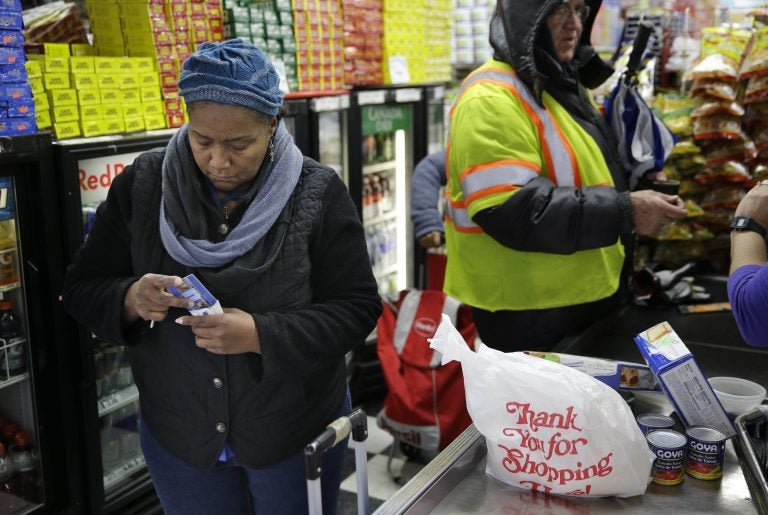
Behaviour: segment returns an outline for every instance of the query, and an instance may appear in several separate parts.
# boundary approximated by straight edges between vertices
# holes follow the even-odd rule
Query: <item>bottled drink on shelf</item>
[[[30,436],[27,431],[21,430],[15,436],[14,443],[10,449],[10,455],[15,472],[14,477],[14,486],[16,495],[32,502],[40,502],[40,490],[38,470]]]
[[[17,425],[13,422],[6,422],[2,429],[2,442],[6,447],[8,450],[14,442],[15,436],[19,429]]]
[[[0,441],[0,493],[10,494],[14,494],[13,480],[14,470],[13,462],[7,453],[5,445]]]
[[[14,219],[0,220],[0,285],[6,285],[15,283],[19,281],[15,223]]]
[[[26,370],[25,339],[22,331],[20,319],[13,312],[13,302],[7,299],[0,300],[0,379],[7,379],[13,376],[22,374]]]

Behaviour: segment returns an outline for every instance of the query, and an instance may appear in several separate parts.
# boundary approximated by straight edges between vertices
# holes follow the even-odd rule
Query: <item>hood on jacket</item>
[[[543,75],[535,55],[536,41],[542,30],[547,30],[546,18],[563,0],[498,0],[491,20],[489,41],[494,51],[494,58],[512,66],[520,78],[540,101]],[[573,63],[578,70],[581,83],[588,88],[594,88],[601,84],[612,75],[613,69],[602,61],[591,45],[591,30],[603,0],[585,0],[585,4],[590,7],[590,14],[583,24],[580,45],[576,50]]]

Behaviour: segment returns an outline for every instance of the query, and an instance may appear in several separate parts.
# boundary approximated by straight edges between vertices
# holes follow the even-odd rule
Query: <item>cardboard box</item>
[[[538,357],[576,369],[587,374],[617,390],[638,391],[661,391],[661,387],[656,380],[654,374],[648,366],[642,364],[605,359],[558,353],[530,351],[525,351],[526,354]]]
[[[63,122],[54,124],[54,131],[55,135],[58,139],[62,139],[75,137],[80,136],[80,125],[78,121],[74,121],[72,122]]]
[[[686,426],[701,425],[720,430],[729,438],[737,434],[734,427],[703,373],[690,352],[681,339],[674,331],[668,322],[663,322],[637,335],[634,340],[645,360],[655,375],[663,390],[678,415]]]

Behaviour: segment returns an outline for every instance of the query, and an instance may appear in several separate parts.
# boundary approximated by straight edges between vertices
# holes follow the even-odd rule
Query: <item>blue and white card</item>
[[[170,286],[167,289],[172,295],[190,300],[194,302],[194,306],[187,310],[194,316],[200,316],[216,314],[223,314],[223,311],[218,301],[205,287],[193,273],[183,278],[183,283],[180,287]]]

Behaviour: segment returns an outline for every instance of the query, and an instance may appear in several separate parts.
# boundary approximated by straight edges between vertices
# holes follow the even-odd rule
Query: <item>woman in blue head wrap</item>
[[[308,508],[302,449],[334,419],[351,411],[344,356],[371,333],[381,310],[377,286],[370,267],[363,228],[344,184],[333,170],[301,155],[279,118],[283,98],[274,67],[259,49],[239,40],[203,44],[184,64],[178,86],[188,108],[189,122],[174,135],[167,147],[144,152],[114,182],[105,201],[98,209],[94,226],[67,273],[63,298],[67,311],[104,341],[127,346],[141,404],[140,435],[146,462],[166,514],[304,513]],[[335,513],[345,447],[342,443],[324,455],[322,483],[324,513]],[[189,287],[182,278],[192,274],[215,296],[222,311],[206,307],[207,316],[192,316],[200,301],[171,294]]]

